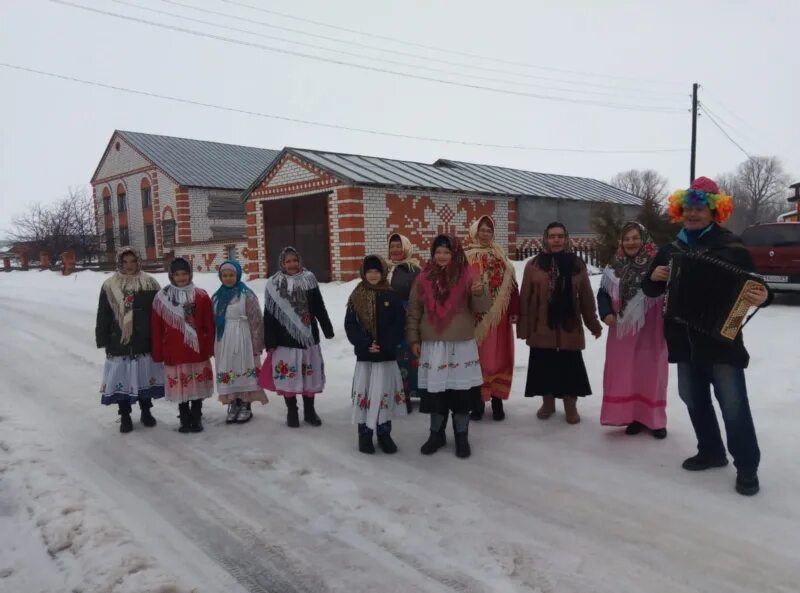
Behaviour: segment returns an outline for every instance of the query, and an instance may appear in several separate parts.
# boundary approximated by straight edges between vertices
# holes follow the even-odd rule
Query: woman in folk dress
[[[179,403],[180,433],[202,432],[202,402],[213,395],[214,377],[210,358],[213,354],[215,337],[214,318],[211,300],[206,292],[193,284],[191,263],[182,258],[176,258],[170,265],[169,279],[171,284],[158,292],[154,302],[151,324],[153,359],[165,365],[166,399]]]
[[[490,216],[482,216],[471,225],[469,232],[471,242],[466,252],[469,265],[480,270],[483,282],[491,299],[491,307],[487,313],[475,315],[476,324],[475,337],[478,344],[484,382],[481,391],[481,401],[477,403],[471,415],[472,420],[481,420],[484,414],[485,402],[491,401],[493,420],[500,421],[505,418],[503,403],[510,395],[515,360],[513,324],[517,321],[519,310],[519,295],[513,265],[502,248],[495,240],[495,224]]]
[[[596,339],[602,335],[602,327],[597,317],[595,300],[585,263],[572,251],[567,229],[562,223],[554,222],[547,226],[543,239],[544,250],[525,265],[521,291],[520,316],[517,329],[518,337],[527,341],[530,351],[525,397],[543,396],[543,403],[537,412],[538,419],[547,420],[555,413],[555,398],[563,399],[567,424],[575,425],[581,421],[577,408],[577,398],[592,394],[582,354],[585,348],[584,323]]]
[[[480,387],[483,383],[477,345],[474,338],[474,314],[487,312],[490,300],[479,277],[472,278],[460,241],[454,237],[439,234],[431,244],[431,259],[421,273],[413,289],[406,324],[406,334],[414,355],[420,360],[419,383],[421,401],[420,412],[430,413],[430,436],[421,449],[421,454],[430,455],[446,444],[444,425],[448,414],[452,411],[457,456],[464,459],[472,454],[468,439],[469,413],[479,398]]]
[[[403,319],[405,317],[412,287],[421,269],[419,260],[413,254],[414,250],[412,244],[408,238],[398,233],[390,235],[388,248],[389,258],[389,270],[388,281],[395,292],[399,297],[403,305]],[[404,335],[403,336],[397,350],[397,359],[403,381],[407,411],[411,413],[412,407],[411,398],[417,396],[417,378],[418,372],[417,361],[413,356]]]
[[[601,411],[601,425],[626,426],[626,434],[635,435],[647,428],[656,439],[666,438],[666,414],[668,371],[668,355],[663,330],[663,297],[652,298],[645,295],[641,288],[642,281],[647,275],[657,250],[644,227],[635,221],[623,225],[619,247],[612,261],[605,269],[597,297],[600,316],[609,327],[606,349],[603,401]]]
[[[348,301],[345,319],[345,328],[348,339],[353,346],[357,360],[352,384],[353,422],[358,423],[359,449],[362,453],[374,454],[373,432],[377,432],[378,445],[384,453],[391,454],[397,452],[397,447],[391,437],[392,417],[408,413],[404,404],[403,382],[396,359],[397,344],[403,339],[405,315],[404,308],[399,296],[393,291],[387,280],[388,266],[383,259],[375,255],[370,255],[363,260],[360,272],[362,281],[354,290]]]
[[[228,405],[226,423],[247,423],[252,417],[251,402],[259,402],[263,405],[268,401],[263,389],[257,383],[258,375],[261,368],[261,354],[264,348],[263,335],[263,319],[257,296],[242,281],[242,270],[239,262],[228,260],[220,265],[218,273],[222,285],[213,296],[216,331],[215,354],[216,378],[219,401]]]
[[[147,427],[156,426],[156,419],[151,415],[152,400],[164,397],[164,378],[163,365],[154,361],[151,355],[150,321],[153,301],[160,287],[156,279],[140,270],[140,255],[130,247],[123,247],[117,255],[117,271],[103,283],[100,293],[96,322],[96,343],[98,348],[104,348],[106,355],[101,390],[101,404],[106,405],[117,405],[121,421],[120,432],[127,433],[133,430],[131,415],[133,403],[139,403],[141,423]]]
[[[285,247],[279,255],[279,271],[269,278],[266,284],[264,318],[264,341],[269,353],[259,377],[260,386],[283,397],[287,407],[287,426],[294,428],[299,427],[297,396],[303,396],[304,412],[304,422],[319,427],[322,423],[315,410],[315,396],[324,390],[325,382],[324,362],[319,344],[319,324],[326,339],[334,338],[333,329],[316,277],[303,267],[300,255],[294,247]]]

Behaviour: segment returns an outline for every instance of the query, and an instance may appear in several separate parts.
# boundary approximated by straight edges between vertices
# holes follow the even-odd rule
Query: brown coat
[[[423,341],[431,342],[436,341],[455,342],[471,340],[475,338],[475,324],[474,313],[486,313],[491,305],[491,299],[485,290],[478,296],[472,294],[468,287],[469,295],[464,306],[455,313],[451,321],[443,331],[438,332],[429,320],[425,310],[424,302],[419,293],[420,289],[419,282],[417,282],[411,292],[406,322],[406,336],[409,344],[419,343]]]
[[[525,340],[530,347],[543,349],[566,350],[584,350],[585,342],[583,327],[579,324],[574,330],[568,332],[560,327],[552,329],[548,326],[547,317],[550,288],[549,283],[549,275],[538,266],[535,257],[525,266],[521,288],[520,313],[517,328],[517,338]],[[595,300],[586,268],[583,266],[573,277],[573,284],[576,318],[582,321],[594,334],[603,331],[597,316]]]

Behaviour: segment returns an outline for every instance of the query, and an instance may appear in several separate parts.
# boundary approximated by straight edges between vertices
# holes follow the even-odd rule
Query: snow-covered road
[[[633,438],[599,426],[599,396],[581,402],[582,424],[570,428],[560,415],[545,423],[535,420],[536,402],[521,398],[528,349],[518,342],[517,373],[507,422],[482,421],[471,426],[472,459],[457,460],[450,446],[429,459],[417,452],[427,433],[427,417],[417,414],[394,422],[400,453],[392,458],[360,455],[350,417],[349,383],[354,362],[342,328],[344,304],[352,284],[322,287],[338,337],[324,344],[329,386],[317,404],[324,426],[291,430],[284,425],[285,408],[276,397],[245,426],[224,426],[224,407],[214,402],[205,409],[206,431],[198,435],[179,435],[173,405],[156,402],[157,427],[119,435],[114,410],[99,407],[97,391],[103,357],[93,344],[94,310],[103,274],[83,273],[66,278],[47,272],[0,274],[0,590],[4,592],[315,592],[623,592],[796,593],[800,580],[800,466],[798,462],[800,301],[785,298],[757,316],[745,332],[753,359],[747,378],[763,455],[761,495],[749,500],[733,492],[733,467],[697,474],[682,471],[679,462],[694,450],[693,434],[673,381],[670,390],[670,438],[660,442],[644,434]],[[591,342],[585,357],[595,392],[601,387],[604,342]],[[215,276],[197,275],[197,284],[213,291]],[[260,294],[264,281],[251,284]]]

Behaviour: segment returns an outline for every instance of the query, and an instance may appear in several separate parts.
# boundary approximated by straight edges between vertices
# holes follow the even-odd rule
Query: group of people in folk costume
[[[430,415],[430,433],[420,452],[429,456],[446,445],[446,426],[451,415],[457,457],[470,457],[469,422],[481,420],[490,401],[494,420],[503,421],[514,369],[514,332],[530,346],[525,397],[543,397],[536,416],[544,421],[556,414],[556,399],[562,399],[567,424],[580,423],[577,400],[592,393],[582,353],[585,348],[584,325],[596,339],[602,335],[601,319],[608,327],[601,416],[602,425],[623,426],[629,436],[648,430],[656,439],[666,438],[667,362],[677,363],[679,396],[686,403],[698,442],[698,454],[684,461],[683,468],[694,472],[728,464],[711,397],[712,385],[728,432],[728,447],[738,471],[735,490],[749,496],[759,491],[757,472],[760,456],[743,374],[749,359],[740,333],[730,345],[663,317],[669,256],[677,251],[702,252],[752,272],[753,262],[738,238],[720,225],[732,212],[732,200],[707,178],[698,178],[690,188],[670,195],[669,214],[684,225],[676,241],[658,249],[641,223],[624,223],[616,253],[603,272],[597,297],[593,293],[586,264],[574,253],[567,228],[556,221],[545,228],[541,253],[527,262],[519,288],[511,261],[495,239],[495,222],[485,215],[472,223],[466,248],[455,236],[439,235],[431,243],[429,261],[422,267],[409,240],[397,232],[388,238],[388,259],[370,254],[361,261],[360,281],[348,299],[344,327],[356,359],[351,391],[353,423],[358,425],[358,450],[375,454],[374,435],[384,454],[399,450],[392,438],[392,419],[411,412],[411,397],[420,397],[420,411]],[[221,286],[212,297],[193,285],[191,264],[180,257],[170,262],[169,286],[163,288],[140,268],[140,256],[130,247],[119,252],[117,272],[102,285],[97,316],[97,346],[106,350],[101,402],[118,405],[122,432],[132,431],[132,404],[138,402],[143,426],[155,426],[151,400],[165,396],[179,405],[180,432],[202,432],[202,402],[217,390],[220,402],[228,406],[227,423],[245,423],[252,418],[251,402],[268,403],[264,389],[284,397],[288,427],[300,427],[298,396],[303,398],[303,421],[320,427],[313,399],[326,387],[319,332],[330,340],[335,334],[316,278],[294,248],[285,247],[279,256],[279,270],[267,279],[263,315],[256,296],[243,282],[240,264],[228,260],[219,267]],[[744,295],[750,305],[763,308],[772,300],[769,291],[760,286]]]

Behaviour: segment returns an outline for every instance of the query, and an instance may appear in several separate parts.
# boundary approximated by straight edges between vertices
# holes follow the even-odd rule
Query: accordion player
[[[712,337],[726,341],[734,341],[748,318],[747,314],[751,306],[744,297],[751,288],[767,285],[760,276],[708,255],[691,252],[679,252],[671,255],[669,267],[670,271],[664,304],[666,317]]]

